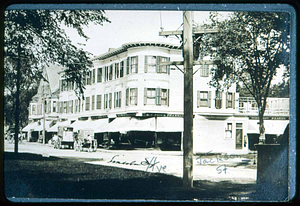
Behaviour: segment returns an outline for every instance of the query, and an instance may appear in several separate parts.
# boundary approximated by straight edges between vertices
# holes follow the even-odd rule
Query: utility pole
[[[189,188],[193,187],[193,57],[193,37],[192,39],[193,29],[192,25],[193,21],[192,16],[192,11],[183,11],[183,46],[184,68],[184,120],[183,153],[183,186]]]
[[[214,33],[218,32],[218,29],[207,29],[193,28],[193,11],[183,11],[183,31],[178,30],[176,31],[163,31],[159,32],[159,36],[182,35],[183,55],[184,61],[172,61],[160,64],[163,65],[175,65],[177,69],[184,73],[184,121],[183,144],[183,186],[189,188],[193,188],[193,76],[198,70],[195,73],[193,70],[193,65],[201,65],[204,63],[211,64],[215,64],[219,62],[218,60],[197,60],[198,56],[194,58],[194,42],[193,38],[196,33],[198,35],[210,33]],[[181,70],[177,65],[184,65],[184,71]]]

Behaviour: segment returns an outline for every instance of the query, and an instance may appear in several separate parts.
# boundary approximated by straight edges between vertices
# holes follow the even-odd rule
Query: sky
[[[121,10],[106,10],[106,15],[111,22],[112,23],[104,23],[104,26],[91,24],[87,27],[84,30],[90,39],[86,41],[78,35],[76,30],[74,29],[64,27],[64,28],[74,44],[80,43],[81,44],[85,44],[85,46],[79,45],[78,46],[91,53],[95,56],[97,56],[107,52],[109,48],[120,48],[124,43],[143,41],[150,41],[171,43],[177,45],[181,44],[175,36],[163,37],[165,36],[158,36],[162,26],[164,31],[169,31],[182,30],[182,11],[143,11],[133,10],[129,11]],[[209,11],[194,11],[194,23],[201,25],[209,22]],[[282,81],[283,68],[280,68],[277,75],[273,80],[271,84],[276,84]],[[220,18],[225,18],[232,13],[230,12],[218,12],[222,17]]]
[[[160,27],[162,26],[165,32],[166,31],[182,30],[182,11],[113,11],[105,11],[107,16],[111,23],[106,23],[102,26],[92,24],[83,31],[91,38],[87,41],[77,35],[75,30],[67,28],[66,31],[73,41],[73,43],[83,43],[87,45],[83,48],[96,56],[107,52],[109,48],[119,48],[125,43],[141,41],[151,41],[166,42],[175,44],[179,44],[178,39],[174,36],[165,37],[159,36]],[[203,12],[194,12],[194,21],[201,24],[209,19],[209,11]]]

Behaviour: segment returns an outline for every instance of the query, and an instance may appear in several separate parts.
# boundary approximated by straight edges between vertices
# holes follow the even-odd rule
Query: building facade
[[[126,43],[117,49],[111,49],[106,53],[93,58],[93,66],[90,70],[85,81],[85,88],[83,97],[76,96],[74,89],[76,85],[64,79],[62,70],[58,71],[59,77],[58,92],[49,99],[49,110],[48,117],[54,116],[58,118],[54,123],[59,124],[63,122],[73,127],[75,132],[81,129],[93,129],[99,144],[109,143],[115,145],[127,144],[138,147],[159,147],[164,150],[181,150],[183,134],[183,66],[166,65],[165,62],[176,61],[183,61],[181,48],[167,43],[147,42]],[[211,79],[210,71],[217,65],[202,64],[194,67],[194,124],[194,153],[213,152],[235,153],[249,151],[248,129],[253,130],[249,125],[249,113],[248,109],[251,104],[250,99],[243,100],[242,105],[234,83],[228,90],[218,91],[208,83]],[[31,112],[29,118],[38,117],[38,102],[33,101],[30,108]],[[247,110],[243,109],[247,105]]]

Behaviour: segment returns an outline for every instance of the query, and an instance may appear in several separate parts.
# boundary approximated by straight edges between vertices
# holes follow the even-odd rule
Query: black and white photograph
[[[267,5],[257,4],[247,9],[241,5],[174,5],[113,5],[89,4],[82,5],[12,4],[4,12],[4,153],[3,157],[4,193],[7,202],[220,202],[289,202],[295,197],[296,157],[296,97],[295,10],[288,4]]]

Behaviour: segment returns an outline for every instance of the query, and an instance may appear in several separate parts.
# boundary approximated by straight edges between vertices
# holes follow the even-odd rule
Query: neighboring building
[[[43,119],[45,116],[45,128],[47,129],[53,125],[59,118],[58,109],[57,107],[59,95],[59,87],[58,83],[59,77],[58,71],[59,73],[63,68],[63,67],[51,64],[47,67],[43,67],[43,77],[40,82],[37,94],[33,98],[29,105],[29,115],[28,120],[29,123],[22,131],[27,133],[27,139],[32,141],[36,141],[40,136],[41,138],[41,133],[43,129]],[[50,135],[45,139],[50,139],[51,137]],[[45,109],[45,115],[43,115],[44,107]]]
[[[74,93],[75,84],[68,82],[63,78],[63,70],[59,71],[59,78],[55,81],[59,82],[59,91],[52,93],[48,99],[52,108],[47,115],[50,120],[52,116],[60,121],[48,130],[53,132],[58,124],[70,124],[76,132],[81,129],[93,129],[99,145],[108,141],[114,144],[129,144],[140,147],[159,147],[163,150],[182,150],[183,126],[183,74],[179,69],[183,70],[183,66],[164,66],[161,62],[176,61],[183,61],[181,48],[172,44],[152,42],[135,42],[125,44],[116,49],[111,49],[106,53],[92,59],[94,67],[90,69],[88,76],[85,80],[84,98],[78,98]],[[211,79],[210,70],[217,65],[199,65],[194,67],[195,72],[194,77],[194,153],[202,153],[207,151],[230,153],[247,152],[251,149],[247,133],[251,132],[252,144],[257,135],[257,114],[250,112],[251,99],[243,100],[241,105],[235,84],[227,90],[220,92],[208,84]],[[38,113],[38,101],[32,101],[29,119],[41,119],[41,113]],[[288,121],[288,113],[275,114],[284,118],[284,128]],[[270,109],[275,105],[271,102]],[[271,129],[266,128],[267,132]]]

